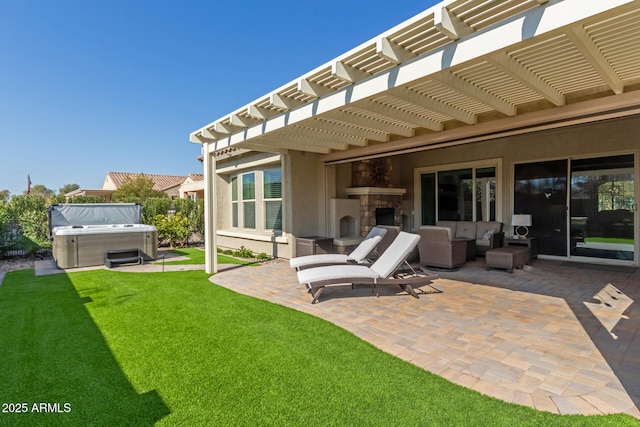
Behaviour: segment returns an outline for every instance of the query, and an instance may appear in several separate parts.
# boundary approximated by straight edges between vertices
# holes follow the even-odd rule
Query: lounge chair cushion
[[[336,265],[332,266],[327,266],[308,269],[297,272],[299,283],[313,283],[344,278],[346,283],[351,283],[352,279],[356,278],[365,279],[375,279],[380,277],[376,273],[367,266],[359,265]]]
[[[347,254],[318,254],[316,255],[312,255],[299,257],[290,259],[290,267],[297,269],[310,265],[333,264],[345,264],[349,262],[350,258]]]
[[[289,262],[291,267],[297,269],[315,265],[334,264],[345,264],[351,261],[358,263],[365,261],[366,257],[371,253],[380,242],[387,232],[387,230],[379,227],[374,227],[354,251],[347,255],[343,254],[322,254],[310,255],[292,258]]]
[[[378,227],[373,227],[372,229],[366,237],[349,255],[351,259],[358,263],[364,261],[367,257],[376,247],[387,233],[387,229],[382,228]]]
[[[335,280],[344,278],[346,283],[353,283],[355,279],[370,279],[389,278],[405,260],[417,244],[420,239],[420,235],[404,232],[400,232],[396,238],[386,251],[378,258],[374,264],[369,267],[358,265],[343,265],[319,267],[298,271],[297,274],[299,283],[304,284]]]

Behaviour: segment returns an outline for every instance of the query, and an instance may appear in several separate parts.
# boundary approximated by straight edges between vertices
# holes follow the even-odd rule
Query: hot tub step
[[[140,249],[120,249],[116,250],[109,250],[105,251],[105,264],[108,268],[112,268],[114,265],[121,264],[135,263],[140,264],[144,264],[144,258],[141,253]]]

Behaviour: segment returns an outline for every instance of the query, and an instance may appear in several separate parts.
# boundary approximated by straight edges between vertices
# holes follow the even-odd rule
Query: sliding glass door
[[[532,214],[532,224],[528,237],[536,237],[538,241],[538,249],[540,254],[563,256],[567,256],[566,232],[567,228],[567,183],[568,159],[515,165],[514,174],[515,181],[514,206],[514,214]]]
[[[583,159],[567,159],[514,165],[514,214],[532,214],[532,221],[529,236],[538,238],[539,253],[548,255],[610,259],[633,261],[635,253],[635,236],[636,194],[633,154]]]
[[[578,256],[633,261],[635,244],[635,224],[634,217],[636,209],[633,154],[589,159],[575,160],[571,162],[571,227],[570,242],[571,256]]]

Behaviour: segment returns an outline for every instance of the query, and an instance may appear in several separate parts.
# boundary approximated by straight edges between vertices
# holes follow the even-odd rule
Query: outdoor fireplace
[[[391,226],[395,225],[394,214],[395,209],[392,207],[386,207],[382,208],[375,208],[375,219],[376,225],[391,225]]]
[[[402,209],[403,195],[407,190],[403,188],[358,187],[346,188],[346,193],[350,198],[359,200],[360,208],[359,216],[360,218],[360,236],[364,237],[376,225],[385,225],[402,226],[403,207]]]

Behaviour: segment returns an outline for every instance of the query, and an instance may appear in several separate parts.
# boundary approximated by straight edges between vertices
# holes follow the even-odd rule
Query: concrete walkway
[[[513,275],[503,271],[484,270],[484,260],[480,258],[456,272],[439,272],[440,278],[433,284],[444,293],[423,295],[417,300],[393,287],[381,287],[379,299],[372,295],[371,287],[343,285],[327,287],[316,305],[310,304],[311,296],[297,282],[295,274],[285,262],[269,264],[258,268],[239,268],[221,272],[211,278],[212,282],[241,293],[263,299],[328,320],[385,351],[458,384],[503,400],[559,414],[593,414],[626,413],[640,419],[640,273],[634,269],[625,272],[569,267],[560,262],[539,260],[525,270],[516,270]]]

